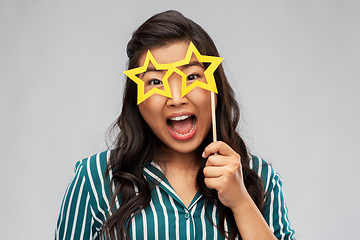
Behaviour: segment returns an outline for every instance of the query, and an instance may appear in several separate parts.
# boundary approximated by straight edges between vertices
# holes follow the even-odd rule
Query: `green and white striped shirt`
[[[208,215],[216,225],[218,221],[218,213],[216,205],[209,202],[205,205],[202,195],[197,193],[189,206],[185,206],[164,176],[159,166],[150,160],[143,170],[144,175],[149,183],[159,183],[151,190],[152,198],[150,204],[132,219],[129,223],[129,234],[131,239],[187,240],[192,239],[204,240],[209,239],[218,240],[225,239],[208,218]],[[98,240],[102,225],[110,214],[110,186],[109,179],[112,175],[111,171],[109,177],[105,178],[106,166],[110,156],[110,150],[77,162],[75,168],[75,174],[66,191],[62,204],[55,234],[55,239],[69,240],[74,239],[94,239]],[[278,239],[292,239],[295,231],[291,230],[287,214],[287,208],[283,197],[281,180],[278,174],[274,172],[273,168],[264,161],[254,156],[250,162],[250,166],[262,179],[266,193],[263,216]],[[115,208],[119,207],[119,201]],[[228,230],[226,224],[224,230]]]

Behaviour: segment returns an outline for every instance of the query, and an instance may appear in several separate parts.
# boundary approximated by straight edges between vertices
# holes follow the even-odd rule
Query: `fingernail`
[[[203,152],[202,155],[203,158],[205,158],[205,152]]]

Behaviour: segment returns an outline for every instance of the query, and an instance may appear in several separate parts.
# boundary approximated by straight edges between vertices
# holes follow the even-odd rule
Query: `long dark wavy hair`
[[[107,168],[107,174],[112,171],[111,184],[116,185],[112,192],[111,209],[115,209],[115,202],[116,196],[120,197],[120,207],[113,212],[104,223],[102,233],[106,238],[115,239],[116,235],[121,238],[129,238],[127,226],[128,221],[143,209],[149,205],[151,198],[151,188],[143,175],[143,168],[163,143],[156,137],[142,117],[137,106],[137,86],[131,79],[127,78],[123,98],[123,104],[121,114],[113,124],[112,129],[117,129],[118,132]],[[172,43],[182,41],[192,41],[202,55],[219,56],[214,43],[208,34],[197,24],[176,11],[167,11],[155,15],[142,24],[133,34],[127,46],[128,64],[128,69],[139,67],[139,57],[149,49],[160,47]],[[246,188],[258,208],[263,211],[264,191],[261,180],[256,173],[249,168],[249,156],[245,143],[236,130],[240,117],[240,112],[233,91],[228,82],[221,64],[214,73],[218,90],[216,114],[218,140],[225,142],[241,156],[243,175]],[[216,204],[219,212],[219,223],[218,227],[222,235],[225,236],[224,224],[226,218],[229,225],[228,239],[234,239],[239,232],[232,211],[221,203],[215,190],[207,188],[204,182],[203,168],[206,160],[200,157],[204,147],[211,143],[211,130],[200,147],[198,158],[204,163],[197,175],[196,182],[198,190],[206,200]],[[134,186],[138,188],[138,194],[135,193]]]

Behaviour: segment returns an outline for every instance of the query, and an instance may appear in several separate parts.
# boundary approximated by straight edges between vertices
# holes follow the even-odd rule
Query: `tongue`
[[[172,128],[176,133],[180,134],[184,134],[189,133],[193,126],[193,118],[191,117],[184,120],[178,121],[170,121],[170,124]]]

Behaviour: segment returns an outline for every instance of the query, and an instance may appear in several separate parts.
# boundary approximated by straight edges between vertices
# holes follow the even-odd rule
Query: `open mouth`
[[[195,132],[193,131],[196,130],[196,117],[193,115],[181,115],[183,116],[179,116],[173,117],[167,120],[167,124],[168,124],[171,135],[177,139],[182,140],[188,139],[192,137]]]

